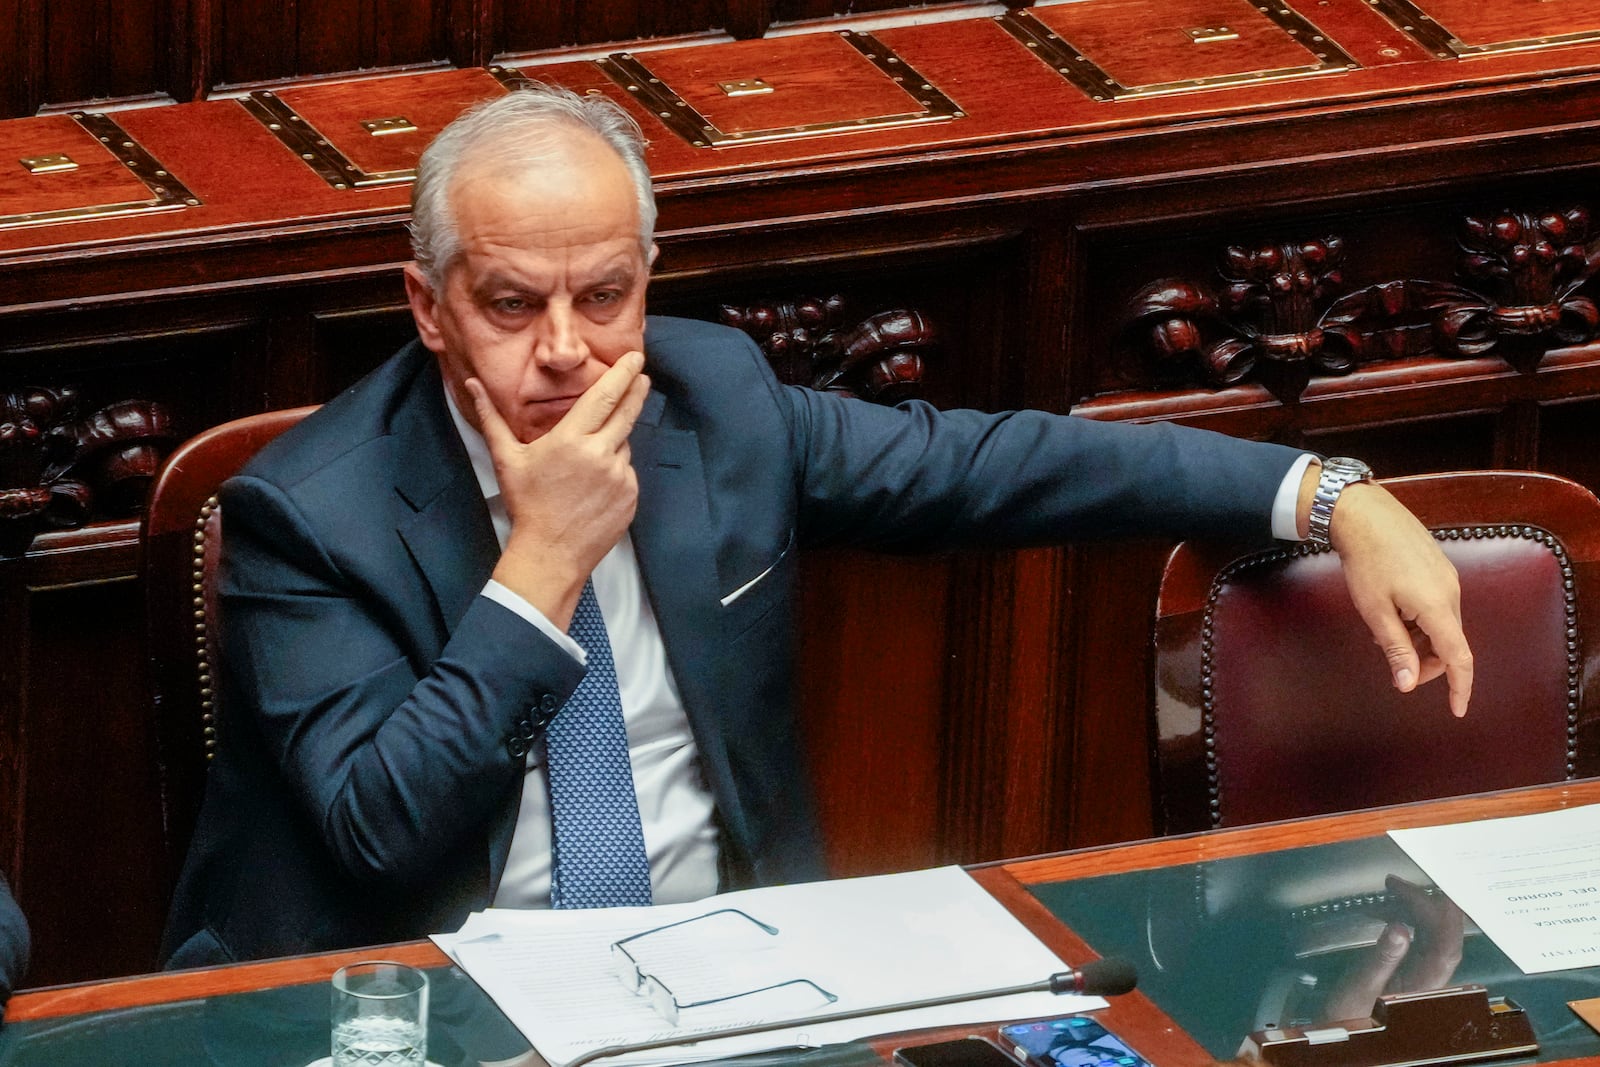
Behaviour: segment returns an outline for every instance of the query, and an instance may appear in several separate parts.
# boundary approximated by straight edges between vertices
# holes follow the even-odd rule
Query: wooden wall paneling
[[[411,0],[375,0],[371,5],[370,51],[367,66],[380,68],[441,62],[450,57],[453,34],[451,22],[462,15],[461,6],[448,0],[431,0],[421,3]]]
[[[1073,673],[1068,606],[1077,595],[1067,576],[1065,549],[1036,549],[960,556],[953,578],[949,619],[952,676],[943,701],[944,735],[939,756],[944,782],[941,798],[940,842],[943,861],[970,862],[1061,848],[1066,813],[1054,784],[1072,777],[1079,760],[1069,696]]]
[[[37,106],[59,110],[105,100],[131,101],[169,99],[168,58],[172,13],[169,0],[52,0],[38,4],[33,27],[37,85]]]
[[[1080,763],[1074,739],[1072,604],[1077,597],[1069,575],[1070,554],[1060,548],[986,554],[967,567],[956,596],[965,609],[951,614],[952,642],[964,664],[946,701],[944,840],[948,858],[969,862],[1009,854],[1030,854],[1065,846],[1068,821],[1066,789]],[[1068,406],[1070,297],[1073,287],[1071,236],[1057,205],[1042,201],[1030,207],[1027,227],[998,245],[999,254],[987,263],[973,263],[967,277],[990,279],[983,308],[993,317],[975,324],[973,334],[994,340],[996,364],[986,394],[969,397],[965,403],[994,410],[1028,407],[1065,412]]]
[[[751,18],[756,0],[686,0],[668,5],[649,0],[562,0],[558,4],[533,0],[502,0],[499,10],[499,54],[531,53],[575,46],[591,46],[626,42],[631,40],[702,34],[726,29],[733,20],[744,26],[753,24]]]
[[[1161,565],[1171,544],[1146,541],[1114,545],[1090,545],[1073,548],[1066,577],[1072,591],[1071,642],[1072,687],[1069,693],[1072,765],[1054,793],[1061,810],[1053,848],[1078,847],[1148,837],[1153,833],[1151,760],[1154,749],[1149,714],[1153,662],[1150,652],[1151,630]]]
[[[307,399],[314,403],[330,398],[354,383],[415,336],[415,326],[407,303],[400,302],[383,305],[317,312],[311,317],[312,339],[307,349],[317,355],[308,369],[311,375]]]
[[[810,769],[819,798],[819,817],[827,845],[829,869],[837,877],[925,867],[941,861],[941,724],[938,710],[945,696],[947,652],[945,648],[950,559],[897,559],[844,550],[819,550],[801,554],[798,645],[799,671],[797,699]]]
[[[101,329],[116,321],[115,334],[76,334],[49,320],[24,323],[29,331],[0,347],[4,371],[0,376],[0,389],[24,386],[71,386],[81,393],[80,407],[86,413],[117,402],[135,399],[159,402],[171,414],[174,444],[210,426],[256,409],[266,391],[266,325],[258,318],[221,314],[209,321],[184,321],[196,308],[158,305],[139,309],[137,321],[122,315],[100,320]],[[152,325],[164,311],[173,319],[161,325]],[[60,333],[42,338],[33,331],[48,332],[53,325]]]
[[[277,73],[278,78],[359,70],[374,66],[374,3],[370,0],[317,0],[313,2],[284,5],[293,13],[293,39],[295,50],[292,67]],[[418,3],[413,6],[425,17],[431,4]]]
[[[127,100],[143,97],[157,97],[172,101],[168,61],[173,45],[168,39],[173,27],[172,0],[147,0],[141,3],[128,3],[123,0],[100,0],[94,13],[96,42],[100,53],[98,57],[104,73],[103,90],[90,96]]]
[[[724,24],[728,33],[739,39],[748,39],[764,36],[773,19],[772,0],[724,0],[726,11]]]
[[[448,42],[448,58],[456,67],[487,66],[500,50],[496,44],[499,37],[499,13],[502,6],[494,0],[448,0],[439,7],[447,24]]]
[[[1387,476],[1441,472],[1458,469],[1489,469],[1493,467],[1499,426],[1498,413],[1475,413],[1411,419],[1401,423],[1310,430],[1303,435],[1304,446],[1323,455],[1357,455]]]
[[[26,558],[0,561],[0,586],[7,609],[20,623],[2,651],[12,735],[21,737],[18,867],[14,887],[33,929],[32,985],[139,972],[151,969],[164,911],[159,870],[160,810],[155,778],[155,746],[150,720],[127,711],[143,706],[141,600],[130,578],[138,528],[128,525],[42,537]]]
[[[162,0],[133,0],[125,4],[113,4],[106,0],[67,0],[58,4],[39,0],[4,0],[0,10],[0,118],[32,115],[47,104],[58,108],[104,98],[150,99],[165,91],[167,4]]]
[[[1596,444],[1595,428],[1600,425],[1600,398],[1576,394],[1569,399],[1550,401],[1540,406],[1538,469],[1562,475],[1580,482],[1593,490],[1600,486],[1600,448]]]
[[[883,11],[906,6],[902,0],[773,0],[774,20],[782,22],[792,22],[828,19],[843,16]]]
[[[39,12],[39,0],[0,0],[0,56],[7,58],[0,66],[0,118],[19,117],[32,114],[37,107],[35,66],[38,35],[34,28]]]

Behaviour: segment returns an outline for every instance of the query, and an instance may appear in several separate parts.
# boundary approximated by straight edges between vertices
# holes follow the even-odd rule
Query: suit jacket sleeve
[[[319,833],[338,868],[349,877],[399,882],[426,877],[433,864],[471,828],[481,828],[504,803],[523,769],[523,758],[507,747],[532,708],[560,706],[582,678],[582,667],[534,627],[483,595],[473,596],[458,622],[429,619],[438,609],[397,598],[382,585],[399,580],[396,548],[351,541],[394,539],[394,530],[377,521],[331,530],[301,511],[288,493],[263,479],[239,478],[226,485],[223,504],[228,539],[222,581],[230,704],[254,710],[247,718],[267,758],[283,775],[294,800]]]
[[[991,414],[968,410],[941,411],[919,401],[888,408],[813,390],[778,386],[752,345],[751,349],[788,413],[804,543],[845,542],[894,551],[922,551],[969,547],[1016,547],[1121,537],[1271,539],[1272,501],[1300,450],[1170,424],[1128,425],[1029,410]]]

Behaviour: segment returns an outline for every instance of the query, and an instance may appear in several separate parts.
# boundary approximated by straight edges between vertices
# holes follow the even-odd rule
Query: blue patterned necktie
[[[588,908],[652,904],[651,883],[610,641],[590,582],[585,583],[568,634],[586,651],[587,673],[546,730],[546,743],[552,819],[551,905],[555,908]]]

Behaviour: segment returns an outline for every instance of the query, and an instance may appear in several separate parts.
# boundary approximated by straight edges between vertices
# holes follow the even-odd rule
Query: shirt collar
[[[457,406],[450,388],[446,383],[444,387],[444,396],[448,411],[468,456],[476,479],[485,500],[493,500],[501,494],[491,455],[484,437],[466,420]]]

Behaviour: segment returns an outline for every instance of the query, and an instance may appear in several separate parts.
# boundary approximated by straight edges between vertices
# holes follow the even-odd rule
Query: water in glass
[[[332,1035],[332,1067],[424,1067],[426,1056],[426,1041],[423,1028],[414,1021],[391,1017],[369,1016],[350,1019],[335,1025]]]

